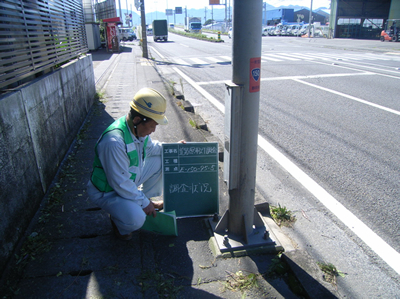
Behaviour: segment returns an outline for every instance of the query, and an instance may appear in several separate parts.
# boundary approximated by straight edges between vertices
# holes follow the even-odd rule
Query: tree
[[[213,23],[213,20],[212,19],[208,19],[204,24],[204,25],[208,25]]]

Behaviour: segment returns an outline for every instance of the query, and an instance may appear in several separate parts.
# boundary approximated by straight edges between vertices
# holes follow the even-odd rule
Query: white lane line
[[[172,58],[173,62],[175,62],[177,64],[184,65],[188,65],[188,63],[182,59],[178,58]]]
[[[298,167],[281,153],[267,141],[262,136],[258,135],[258,143],[261,148],[285,169],[302,185],[311,193],[329,210],[345,224],[350,229],[394,270],[400,275],[400,254],[368,227],[324,189]]]
[[[285,169],[302,185],[311,193],[329,210],[350,229],[394,270],[400,275],[400,254],[396,251],[374,232],[362,222],[324,189],[292,162],[281,153],[267,141],[262,136],[258,135],[258,145]],[[220,112],[225,113],[225,109],[223,105],[190,78],[183,73],[178,68],[174,67],[172,68],[184,79],[211,102]]]
[[[266,57],[270,58],[272,57],[285,60],[295,61],[299,61],[301,59],[287,57],[283,57],[279,55],[272,54],[268,54],[268,56],[263,56],[263,58],[268,58]]]
[[[196,64],[208,64],[210,63],[206,62],[205,61],[198,58],[188,58],[191,60]]]
[[[312,58],[310,57],[297,55],[296,53],[276,53],[282,56],[288,56],[293,57],[304,60],[313,60],[316,58]]]
[[[385,107],[362,99],[349,95],[330,89],[323,87],[307,82],[298,79],[294,79],[294,81],[311,86],[312,87],[316,88],[347,98],[361,103],[367,105],[386,111],[397,115],[400,115],[400,111]]]
[[[180,45],[186,47],[190,47],[188,45],[180,43]]]
[[[176,67],[171,68],[176,72],[185,80],[191,85],[199,92],[208,100],[220,111],[223,113],[225,113],[225,108],[223,104],[222,104],[201,87],[194,81],[189,77],[186,75]]]
[[[219,62],[222,61],[214,57],[205,57],[205,59],[207,59],[213,62]]]
[[[372,75],[376,75],[375,73],[369,72],[364,72],[362,73],[353,73],[323,74],[317,75],[295,76],[287,76],[268,78],[261,78],[261,81],[275,81],[303,79],[312,79],[327,78],[340,77],[355,76]],[[203,85],[224,84],[227,80],[221,80],[217,81],[214,81],[196,82],[196,84],[201,85]]]
[[[275,61],[278,62],[283,60],[279,59],[278,59],[270,57],[266,55],[262,55],[262,59],[271,61]]]

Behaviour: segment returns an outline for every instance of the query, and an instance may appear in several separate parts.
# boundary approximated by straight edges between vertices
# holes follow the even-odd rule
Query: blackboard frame
[[[164,199],[164,211],[169,212],[174,210],[176,214],[177,218],[209,216],[219,212],[219,186],[218,143],[208,142],[188,142],[184,144],[180,143],[163,143],[162,148],[163,189]]]

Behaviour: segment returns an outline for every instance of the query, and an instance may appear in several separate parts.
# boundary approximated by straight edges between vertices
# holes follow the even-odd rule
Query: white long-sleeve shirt
[[[126,147],[122,133],[120,130],[114,130],[105,134],[98,144],[97,149],[98,155],[106,175],[109,184],[119,196],[134,201],[143,208],[147,207],[150,202],[143,192],[139,190],[137,184],[140,180],[141,175],[143,168],[143,150],[145,137],[141,137],[138,139],[131,133],[139,158],[139,165],[136,167],[129,167],[130,162],[126,152]],[[156,155],[161,155],[162,147],[160,142],[151,140],[149,135],[146,150],[146,157]],[[135,181],[131,180],[131,172],[136,174]]]

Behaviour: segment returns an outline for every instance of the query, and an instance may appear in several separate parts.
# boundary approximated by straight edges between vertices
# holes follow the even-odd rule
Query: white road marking
[[[184,65],[188,65],[188,63],[182,59],[180,58],[172,58],[173,62],[175,62],[177,64]]]
[[[219,62],[222,61],[214,57],[205,57],[205,59],[207,59],[213,62]]]
[[[191,60],[196,64],[209,64],[209,63],[202,60],[198,58],[188,58]]]
[[[307,82],[301,80],[295,79],[294,81],[311,86],[312,87],[319,89],[350,99],[361,103],[367,105],[398,115],[400,115],[400,111],[399,111],[389,108],[358,98],[350,95],[330,89],[323,87]]]
[[[268,57],[269,58],[273,57],[279,59],[294,61],[298,61],[301,59],[287,57],[283,57],[279,55],[271,54],[269,54],[266,56],[265,55],[263,56],[264,58]]]
[[[176,72],[185,80],[191,85],[208,100],[220,111],[223,113],[225,113],[225,108],[223,104],[222,104],[216,99],[212,96],[189,77],[186,75],[176,67],[173,67],[173,70]]]
[[[355,76],[372,75],[376,75],[375,73],[369,72],[365,72],[361,73],[352,73],[330,74],[311,75],[305,76],[285,76],[279,77],[265,78],[261,78],[261,81],[271,81],[292,80],[308,79],[329,78],[338,77]],[[222,80],[218,81],[212,81],[200,82],[196,82],[196,84],[201,85],[209,85],[222,84],[226,82],[226,80]]]
[[[339,202],[323,188],[319,185],[297,166],[281,153],[259,134],[258,136],[258,144],[262,149],[285,169],[302,185],[312,194],[329,210],[350,229],[395,271],[400,275],[400,254],[395,250]],[[225,113],[225,109],[223,105],[195,82],[177,68],[173,67],[175,71],[198,91],[216,107],[220,112]],[[391,109],[374,104],[372,106],[380,109],[385,108],[392,112],[400,113]],[[308,85],[319,88],[318,85],[310,84]],[[298,82],[307,84],[309,83],[298,80]],[[342,93],[338,94],[350,97]],[[355,97],[354,100],[361,100]],[[362,102],[370,103],[362,100]]]
[[[219,56],[225,60],[223,61],[231,61],[232,58],[228,56]]]
[[[263,55],[262,58],[263,60],[278,61],[283,61],[281,59],[273,58],[266,55]]]
[[[305,55],[300,55],[296,53],[278,53],[279,55],[284,56],[291,56],[302,59],[307,60],[313,60],[316,58],[312,58]]]

